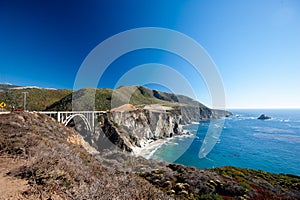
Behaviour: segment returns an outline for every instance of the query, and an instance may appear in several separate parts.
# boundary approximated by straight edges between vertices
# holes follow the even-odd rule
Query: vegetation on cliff
[[[113,152],[104,152],[102,155],[97,157],[104,165],[112,167],[120,171],[130,171],[135,173],[144,178],[170,196],[176,199],[253,199],[257,200],[276,199],[300,199],[300,177],[295,175],[273,174],[259,170],[247,169],[232,167],[225,167],[202,170],[192,167],[149,160],[140,157],[130,160],[130,169],[128,166],[128,162],[130,155],[125,156],[125,154]],[[110,159],[113,157],[118,159],[118,163]]]

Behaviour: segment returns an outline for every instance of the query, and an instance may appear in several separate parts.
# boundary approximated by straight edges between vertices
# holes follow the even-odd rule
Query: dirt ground
[[[5,157],[0,157],[0,200],[8,200],[23,199],[21,194],[29,188],[29,186],[26,180],[21,179],[7,175],[8,173],[17,168],[25,164],[26,162],[25,160],[21,159],[17,159]]]

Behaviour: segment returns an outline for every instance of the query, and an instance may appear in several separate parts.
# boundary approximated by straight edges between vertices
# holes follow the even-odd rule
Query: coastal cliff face
[[[147,110],[137,110],[135,111],[126,111],[114,112],[110,113],[110,119],[120,126],[121,129],[125,130],[134,141],[134,145],[139,146],[143,145],[140,143],[144,140],[155,139],[171,137],[175,134],[182,134],[181,120],[181,116],[176,115],[168,112],[164,112]]]
[[[94,134],[90,136],[90,142],[93,146],[99,150],[109,148],[115,148],[112,146],[117,146],[121,149],[130,152],[136,147],[143,147],[147,143],[152,140],[171,137],[175,135],[179,135],[183,134],[181,122],[181,116],[170,112],[154,111],[143,109],[136,109],[138,110],[124,111],[114,111],[102,116]]]
[[[230,114],[230,112],[213,110],[204,108],[195,109],[195,107],[184,107],[173,109],[159,105],[153,105],[144,107],[143,109],[134,107],[133,105],[128,104],[113,110],[100,118],[98,126],[97,126],[94,134],[85,137],[92,145],[99,150],[104,149],[112,149],[116,146],[125,151],[132,152],[137,147],[142,147],[151,141],[159,139],[172,137],[178,135],[187,134],[183,132],[182,125],[189,124],[193,122],[197,122],[200,120],[206,120],[219,118]]]
[[[181,107],[177,107],[173,112],[177,114],[182,116],[182,120],[181,123],[185,125],[186,124],[190,124],[193,122],[198,122],[203,120],[207,120],[218,119],[226,117],[231,115],[233,114],[229,112],[224,110],[218,110],[210,109],[206,107],[194,106],[179,106]]]

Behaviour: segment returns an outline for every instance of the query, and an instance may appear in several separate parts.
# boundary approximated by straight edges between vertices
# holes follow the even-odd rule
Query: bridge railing
[[[3,111],[1,112],[0,110],[0,114],[7,114],[12,113],[7,111]]]
[[[103,114],[107,112],[108,111],[38,111],[38,113],[46,114],[50,114],[65,113],[72,113],[76,114],[85,113],[103,113]]]

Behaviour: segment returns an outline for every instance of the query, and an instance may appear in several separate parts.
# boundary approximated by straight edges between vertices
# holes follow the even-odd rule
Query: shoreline
[[[160,139],[155,140],[151,139],[144,141],[143,145],[140,147],[134,147],[133,150],[134,156],[138,157],[139,156],[143,157],[147,159],[151,159],[155,152],[165,144],[170,142],[171,140],[182,137],[193,137],[193,135],[189,133],[190,132],[184,130],[183,133],[184,134],[177,135],[173,135],[173,137],[162,138]]]

